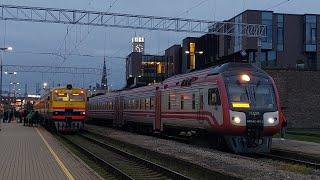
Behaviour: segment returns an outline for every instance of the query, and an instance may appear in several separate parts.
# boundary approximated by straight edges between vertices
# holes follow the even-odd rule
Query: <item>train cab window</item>
[[[77,93],[74,93],[70,94],[69,98],[70,96],[70,101],[77,101],[75,102],[85,101],[85,95],[83,94]]]
[[[181,95],[180,105],[181,109],[184,109],[184,97],[185,96]]]
[[[53,95],[55,96],[53,97],[54,101],[69,101],[69,97],[67,93],[58,93]]]
[[[196,107],[195,102],[195,94],[192,94],[192,109],[195,109],[195,105]]]
[[[221,102],[218,88],[212,88],[208,90],[208,105],[221,105]]]

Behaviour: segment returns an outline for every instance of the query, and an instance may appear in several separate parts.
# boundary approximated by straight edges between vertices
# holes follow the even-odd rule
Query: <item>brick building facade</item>
[[[309,128],[320,128],[320,90],[319,86],[320,82],[320,71],[307,71],[285,70],[268,70],[267,72],[273,77],[277,85],[278,89],[280,93],[281,104],[284,108],[285,114],[288,121],[288,127]]]

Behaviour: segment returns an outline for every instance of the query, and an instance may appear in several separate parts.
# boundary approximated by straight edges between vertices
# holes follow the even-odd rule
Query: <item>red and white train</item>
[[[89,98],[87,115],[89,118],[112,124],[119,127],[137,125],[152,129],[155,132],[165,132],[169,130],[176,130],[193,133],[206,132],[212,140],[222,139],[229,148],[236,153],[269,152],[272,144],[272,136],[280,131],[284,123],[284,119],[281,115],[278,91],[272,78],[262,70],[249,64],[237,63],[228,63],[203,70],[180,75],[169,78],[162,83],[143,87],[124,90],[109,93],[105,95]]]

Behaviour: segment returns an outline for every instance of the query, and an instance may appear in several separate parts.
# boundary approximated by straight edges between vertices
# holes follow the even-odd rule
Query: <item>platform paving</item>
[[[68,150],[49,133],[42,128],[26,127],[22,126],[22,124],[12,123],[3,123],[0,132],[0,179],[11,180],[49,180],[82,179],[102,179],[95,172],[86,165],[77,157]]]
[[[273,138],[273,142],[272,147],[275,149],[284,150],[294,152],[301,154],[305,154],[319,158],[320,158],[320,144],[318,143],[311,142],[301,141],[286,139]]]

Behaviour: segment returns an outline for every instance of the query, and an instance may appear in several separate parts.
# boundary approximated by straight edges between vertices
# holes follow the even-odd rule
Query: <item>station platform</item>
[[[67,180],[80,179],[103,179],[89,167],[80,159],[73,154],[49,133],[44,129],[40,127],[26,127],[21,124],[14,123],[1,123],[0,140],[0,179],[13,180],[44,180],[42,179],[51,180],[62,180],[69,179]]]
[[[278,138],[273,138],[272,148],[278,150],[284,150],[297,153],[299,154],[303,154],[307,155],[320,159],[320,144],[318,143],[311,142],[301,141],[286,139],[282,140]]]

